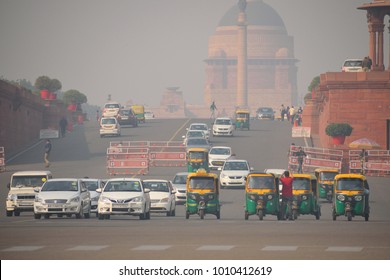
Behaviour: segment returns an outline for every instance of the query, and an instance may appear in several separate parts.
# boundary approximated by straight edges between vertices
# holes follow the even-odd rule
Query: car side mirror
[[[35,187],[34,190],[34,192],[39,193],[40,189],[40,187]]]
[[[8,183],[7,186],[8,189],[10,189],[10,183]]]
[[[98,188],[95,190],[97,193],[101,193],[102,192],[102,188]]]
[[[151,190],[149,188],[145,188],[144,191],[144,193],[150,193]]]
[[[250,170],[253,171],[255,169],[252,167],[250,167]]]
[[[176,190],[172,190],[171,193],[171,194],[175,194],[176,192]]]
[[[185,136],[185,135],[183,135],[182,137],[184,140]]]
[[[218,167],[218,171],[221,171],[222,169],[222,167]]]

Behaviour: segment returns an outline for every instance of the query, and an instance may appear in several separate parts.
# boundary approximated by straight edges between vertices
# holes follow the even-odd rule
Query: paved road
[[[34,220],[31,213],[23,213],[18,217],[5,217],[6,184],[13,172],[23,170],[36,170],[43,169],[43,143],[38,143],[35,147],[17,157],[10,162],[5,173],[0,173],[0,208],[0,256],[1,260],[24,259],[165,259],[298,259],[381,259],[388,260],[390,256],[390,205],[388,201],[390,197],[390,180],[383,178],[370,178],[372,215],[367,223],[360,216],[349,222],[343,218],[332,221],[329,203],[322,203],[322,215],[320,220],[315,220],[314,216],[301,216],[297,221],[278,221],[272,216],[266,216],[264,221],[260,221],[252,215],[248,221],[244,221],[244,193],[242,189],[222,189],[221,194],[222,211],[220,221],[208,214],[203,221],[196,216],[191,216],[189,220],[185,219],[184,205],[178,206],[176,217],[167,217],[161,214],[153,214],[150,220],[142,221],[135,217],[113,216],[111,220],[54,218],[47,220]],[[136,128],[124,128],[120,138],[100,138],[98,134],[98,123],[92,121],[78,127],[64,138],[53,141],[52,164],[50,168],[55,177],[107,177],[105,166],[105,153],[110,141],[117,140],[180,140],[189,123],[202,120],[181,119],[177,120],[163,120],[155,119]],[[304,145],[303,139],[291,139],[291,126],[287,122],[253,121],[251,131],[236,131],[235,137],[212,137],[213,145],[230,145],[238,157],[247,159],[256,170],[262,170],[266,168],[287,168],[287,149],[293,141],[298,145]],[[159,178],[172,179],[176,172],[183,171],[183,167],[167,167],[163,168],[153,168],[142,178]]]

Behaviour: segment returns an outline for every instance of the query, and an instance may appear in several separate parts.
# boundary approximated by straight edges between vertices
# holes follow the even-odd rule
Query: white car
[[[212,132],[213,132],[213,136],[233,136],[234,126],[234,125],[231,119],[226,117],[221,117],[223,118],[216,118],[214,122]]]
[[[100,137],[111,135],[120,136],[121,134],[121,127],[116,117],[102,117],[100,121]]]
[[[249,163],[245,160],[233,159],[232,159],[225,161],[225,162],[223,166],[224,167],[217,169],[221,171],[220,174],[220,186],[221,188],[228,187],[235,187],[239,186],[241,187],[245,186],[246,178],[246,177],[252,169],[251,167],[250,169]]]
[[[117,117],[118,114],[121,107],[120,103],[119,103],[115,101],[112,101],[105,104],[102,113],[102,117]]]
[[[103,187],[103,182],[101,179],[91,178],[83,178],[82,180],[85,184],[86,187],[90,193],[91,203],[91,213],[96,213],[96,217],[97,215],[97,208],[98,202],[100,195],[100,193],[96,191],[98,189],[102,187]]]
[[[6,215],[9,216],[16,215],[14,216],[19,216],[21,212],[30,211],[28,212],[33,212],[33,207],[34,201],[36,194],[35,190],[38,186],[39,189],[47,180],[52,178],[52,175],[50,171],[20,171],[12,174],[10,183],[7,186],[9,190],[8,195],[6,201]]]
[[[148,180],[143,180],[143,184],[145,188],[150,189],[150,194],[149,192],[151,203],[151,212],[160,213],[166,213],[167,216],[175,216],[176,206],[175,196],[175,192],[170,181],[169,180],[151,179],[146,179]]]
[[[223,166],[226,160],[230,158],[232,155],[232,151],[231,147],[223,146],[215,146],[210,149],[209,154],[209,168],[212,169],[217,169]]]
[[[363,72],[363,60],[361,59],[348,59],[344,61],[342,68],[342,72]]]
[[[149,194],[151,190],[144,188],[142,180],[135,178],[115,178],[107,180],[107,181],[103,189],[97,189],[97,191],[101,193],[98,203],[98,220],[109,219],[111,215],[124,215],[139,216],[140,220],[150,219],[150,209],[151,203]]]
[[[65,215],[69,217],[74,214],[78,218],[84,217],[89,218],[90,217],[91,205],[90,194],[82,180],[73,178],[62,178],[58,179],[51,179],[45,182],[40,190],[36,187],[37,194],[34,203],[34,219],[40,219],[42,215],[47,219],[52,215],[55,214],[59,217]]]
[[[148,120],[156,118],[155,117],[153,112],[148,111],[147,110],[144,114],[145,119]]]
[[[207,139],[209,139],[210,134],[210,130],[207,124],[203,123],[193,123],[186,129],[189,130],[202,130],[204,132],[206,140]]]
[[[200,137],[193,137],[187,139],[184,144],[185,145],[187,150],[191,148],[201,148],[209,150],[211,147],[211,145],[207,139]]]
[[[182,136],[183,140],[183,142],[184,146],[187,140],[188,139],[193,137],[197,137],[206,138],[204,132],[205,131],[199,130],[188,130],[186,134]]]
[[[189,172],[179,172],[178,174],[177,172],[172,181],[173,186],[175,190],[175,196],[176,204],[184,204],[186,201],[186,182]]]

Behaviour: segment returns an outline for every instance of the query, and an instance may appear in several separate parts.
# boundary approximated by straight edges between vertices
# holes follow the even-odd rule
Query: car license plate
[[[62,208],[62,205],[60,204],[48,204],[48,207],[51,208]]]
[[[128,208],[128,204],[115,204],[114,203],[113,208]]]

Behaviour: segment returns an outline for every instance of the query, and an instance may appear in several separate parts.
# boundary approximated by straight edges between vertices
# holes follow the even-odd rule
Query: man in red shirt
[[[281,197],[282,195],[281,210],[281,219],[284,220],[286,219],[286,206],[288,207],[288,211],[289,219],[293,221],[292,211],[292,207],[291,207],[293,195],[293,177],[290,177],[290,175],[289,171],[285,171],[281,177],[280,180],[282,184],[282,192]]]

